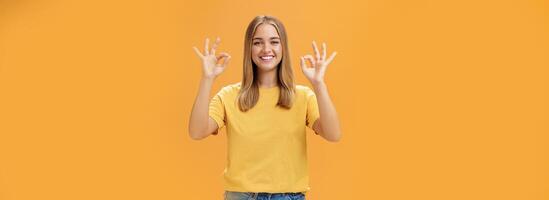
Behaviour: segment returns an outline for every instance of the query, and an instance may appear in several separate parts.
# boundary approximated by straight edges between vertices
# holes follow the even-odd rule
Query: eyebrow
[[[278,37],[272,37],[270,38],[271,40],[276,39],[281,39]],[[253,38],[253,40],[260,39],[258,40],[262,40],[262,38],[256,37],[257,38]]]

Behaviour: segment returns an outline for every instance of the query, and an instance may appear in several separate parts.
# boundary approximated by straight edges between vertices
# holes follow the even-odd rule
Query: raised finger
[[[326,47],[326,43],[323,42],[322,46],[323,52],[321,60],[325,60],[326,58],[326,54],[327,48]]]
[[[209,38],[206,38],[205,42],[204,53],[205,56],[208,56],[209,54],[208,45],[209,47]]]
[[[338,52],[333,52],[330,57],[326,60],[326,64],[328,64],[332,62],[332,61],[335,57],[337,53]]]
[[[199,49],[198,48],[193,46],[193,48],[195,52],[198,56],[202,58],[203,56]]]
[[[220,43],[220,39],[221,38],[217,37],[215,42],[212,47],[211,52],[212,55],[215,55],[216,51],[216,50],[218,47]]]
[[[315,41],[313,41],[312,45],[313,47],[316,59],[318,62],[320,59],[319,51],[318,49]]]

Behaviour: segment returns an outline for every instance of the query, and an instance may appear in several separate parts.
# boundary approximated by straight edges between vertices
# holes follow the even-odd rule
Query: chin
[[[262,71],[267,71],[276,70],[276,69],[278,65],[279,64],[274,65],[276,64],[268,65],[257,65],[256,63],[256,65],[258,68],[259,69]]]
[[[276,66],[258,66],[259,69],[263,71],[268,71],[275,70],[276,68]]]

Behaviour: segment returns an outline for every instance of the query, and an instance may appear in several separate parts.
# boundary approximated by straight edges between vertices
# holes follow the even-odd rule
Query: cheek
[[[280,45],[276,46],[273,48],[277,53],[282,53],[282,46]]]
[[[276,47],[274,49],[276,53],[278,60],[282,59],[283,54],[282,49],[282,47],[280,46]]]
[[[251,50],[252,56],[253,57],[257,57],[255,56],[259,55],[259,53],[261,49],[256,47],[252,47],[252,52]]]
[[[251,59],[253,63],[257,65],[259,61],[258,54],[259,56],[260,49],[255,47],[252,47],[251,54]]]

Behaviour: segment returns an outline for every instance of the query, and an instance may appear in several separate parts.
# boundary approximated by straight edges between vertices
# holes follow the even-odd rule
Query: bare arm
[[[341,137],[340,125],[336,110],[330,98],[326,85],[322,82],[321,82],[314,85],[315,95],[316,93],[319,110],[320,118],[316,120],[313,126],[314,131],[316,132],[328,141],[335,142],[339,141]]]
[[[210,135],[217,133],[218,127],[217,123],[209,116],[209,104],[210,100],[209,96],[212,88],[213,83],[216,77],[224,71],[230,59],[230,55],[226,53],[222,53],[218,56],[215,55],[215,51],[221,41],[218,37],[211,50],[208,50],[209,39],[206,39],[204,53],[200,52],[196,47],[193,48],[202,61],[203,73],[200,83],[198,93],[193,106],[189,121],[189,128],[188,126],[189,135],[192,139],[199,140],[205,138]],[[223,63],[219,64],[217,63],[224,58]]]
[[[337,52],[333,52],[329,58],[326,57],[326,44],[323,42],[322,49],[322,54],[321,56],[316,44],[313,40],[313,49],[316,56],[308,55],[301,57],[301,67],[304,74],[313,85],[319,109],[320,118],[313,123],[313,130],[327,140],[333,142],[339,141],[341,137],[340,125],[337,113],[328,93],[327,87],[324,81],[324,77],[327,66],[331,63]],[[304,60],[308,60],[313,67],[309,67]]]
[[[199,90],[193,106],[189,122],[189,136],[195,140],[199,140],[207,137],[212,134],[216,133],[218,129],[218,125],[209,115],[209,96],[214,80],[212,79],[202,78],[200,82]]]

